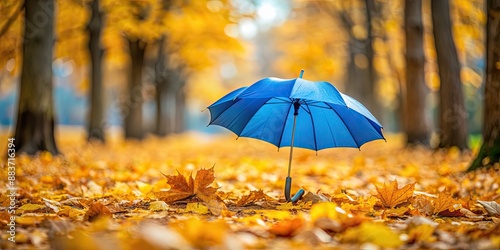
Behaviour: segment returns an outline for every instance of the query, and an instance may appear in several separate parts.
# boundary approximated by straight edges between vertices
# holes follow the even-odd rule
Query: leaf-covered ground
[[[295,150],[292,173],[294,193],[302,187],[307,193],[295,204],[284,202],[283,189],[288,157],[288,148],[277,149],[267,143],[244,138],[235,141],[233,136],[211,137],[204,135],[189,134],[160,139],[151,137],[141,142],[129,142],[113,139],[106,145],[85,143],[83,134],[66,132],[59,135],[59,146],[64,155],[56,157],[45,153],[33,158],[21,155],[16,155],[16,243],[9,241],[8,225],[11,217],[9,210],[10,199],[6,185],[8,177],[6,160],[2,159],[0,175],[0,203],[0,249],[256,249],[304,249],[317,248],[350,249],[494,249],[500,248],[500,177],[497,170],[486,170],[467,174],[463,173],[472,157],[472,153],[461,153],[455,149],[434,151],[421,148],[403,149],[400,136],[388,136],[387,142],[379,141],[366,144],[360,149],[330,149],[319,151]],[[5,144],[0,143],[1,148],[6,148],[7,138],[5,134],[0,137]]]

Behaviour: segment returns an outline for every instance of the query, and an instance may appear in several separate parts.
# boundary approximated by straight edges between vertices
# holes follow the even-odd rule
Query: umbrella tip
[[[300,73],[299,78],[302,78],[304,73],[304,69],[301,69]]]

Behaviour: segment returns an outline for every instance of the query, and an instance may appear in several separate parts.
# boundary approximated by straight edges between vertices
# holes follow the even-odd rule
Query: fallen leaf
[[[194,188],[193,193],[199,198],[204,201],[208,201],[213,198],[217,190],[217,189],[213,187],[209,187],[209,186],[214,180],[215,179],[214,174],[214,167],[213,167],[209,169],[201,169],[197,171],[197,173],[196,177],[194,181]]]
[[[206,202],[214,198],[217,189],[209,186],[214,180],[214,166],[210,169],[202,169],[198,170],[195,178],[193,179],[192,175],[186,178],[178,172],[176,176],[169,176],[165,175],[167,182],[170,186],[170,190],[157,192],[154,193],[156,197],[168,203],[186,199],[195,196]]]
[[[33,212],[41,209],[45,209],[47,207],[44,205],[39,204],[35,204],[27,203],[29,204],[25,204],[18,208],[18,210],[20,210],[24,212],[28,211],[29,212]]]
[[[499,216],[500,214],[500,204],[499,204],[495,201],[478,201],[480,200],[476,201],[482,206],[484,207],[487,212],[490,216]]]
[[[19,216],[21,217],[16,217],[16,223],[25,226],[32,226],[40,223],[44,219],[43,217],[35,216]]]
[[[214,199],[210,199],[207,203],[206,201],[205,204],[208,208],[210,212],[211,213],[216,216],[217,216],[221,215],[223,211],[228,211],[227,208],[227,207],[223,201],[220,198],[216,197]],[[226,213],[227,216],[230,213]]]
[[[376,189],[378,193],[376,197],[380,199],[383,205],[388,208],[393,208],[398,205],[402,203],[407,201],[413,195],[414,187],[415,183],[408,184],[399,190],[397,180],[393,180],[388,186],[384,182],[384,185],[380,188],[376,186]]]
[[[191,217],[190,219],[175,222],[171,224],[176,231],[183,236],[183,237],[190,245],[196,249],[205,249],[210,248],[213,246],[219,246],[224,245],[226,237],[228,233],[228,228],[227,224],[223,221],[219,220],[211,222],[204,221],[197,218]]]
[[[346,217],[346,212],[335,204],[336,203],[330,202],[320,202],[322,203],[317,203],[313,205],[310,212],[311,220],[314,222],[319,219],[322,218],[334,219],[335,220],[339,219],[342,217]]]
[[[153,190],[153,187],[149,184],[139,181],[137,181],[135,182],[140,192],[144,194],[147,194]]]
[[[329,200],[326,196],[320,193],[321,194],[316,194],[309,192],[308,192],[300,199],[304,202],[308,202],[310,201],[314,204],[318,202],[328,202]]]
[[[169,176],[165,175],[167,182],[170,186],[170,190],[166,191],[154,192],[155,196],[167,203],[170,203],[176,201],[185,199],[194,195],[194,181],[191,174],[187,179],[177,171],[177,175],[173,176]]]
[[[168,210],[168,204],[167,204],[163,201],[154,201],[150,203],[149,210],[152,211],[164,211]]]
[[[422,242],[431,243],[436,241],[437,239],[433,234],[435,230],[435,226],[428,224],[422,224],[411,228],[408,233],[408,241],[413,242]]]
[[[284,237],[292,237],[297,234],[304,224],[304,220],[302,218],[296,217],[298,218],[288,219],[279,222],[271,227],[268,231],[269,232],[277,236]]]
[[[85,221],[89,221],[91,222],[95,220],[99,217],[104,216],[111,216],[112,214],[111,212],[106,206],[99,202],[95,202],[91,204],[87,212],[85,213],[84,218]]]
[[[416,196],[412,203],[413,206],[416,210],[416,214],[419,215],[430,215],[434,214],[434,207],[430,198],[421,195],[417,195],[419,196]]]
[[[264,194],[263,190],[259,190],[257,191],[250,191],[250,194],[242,196],[238,201],[236,204],[236,205],[241,207],[250,205],[256,202],[257,201],[264,199],[267,199],[267,195],[265,194]]]
[[[458,203],[456,200],[451,197],[451,194],[447,193],[441,193],[437,195],[437,197],[432,199],[433,208],[433,214],[437,214],[446,210],[448,210],[452,212],[454,211],[453,206]]]
[[[384,213],[386,216],[393,217],[400,217],[404,215],[409,209],[408,207],[400,207],[398,208],[388,209],[384,211]]]
[[[348,228],[343,235],[342,239],[347,242],[368,243],[366,242],[372,243],[381,247],[392,248],[396,248],[402,245],[403,243],[400,239],[398,234],[393,231],[383,224],[376,223],[370,222],[363,222],[360,226],[356,227]]]
[[[200,214],[202,215],[207,214],[209,213],[209,209],[207,207],[200,203],[188,203],[185,208],[186,212],[192,212],[196,214]]]

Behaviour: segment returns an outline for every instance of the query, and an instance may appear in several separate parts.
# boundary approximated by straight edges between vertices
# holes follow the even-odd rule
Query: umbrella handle
[[[291,192],[291,185],[292,179],[290,176],[286,177],[285,190],[284,189],[286,201],[291,201],[290,190]]]
[[[302,189],[301,189],[291,198],[291,202],[295,203],[296,202],[301,198],[305,191]]]
[[[292,198],[290,192],[291,192],[291,188],[292,178],[288,176],[287,178],[286,176],[285,191],[285,197],[287,202],[295,202],[299,200],[302,196],[304,194],[304,190],[302,189],[300,189]]]

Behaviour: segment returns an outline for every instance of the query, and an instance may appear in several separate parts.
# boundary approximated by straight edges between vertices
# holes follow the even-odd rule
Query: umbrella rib
[[[235,104],[239,102],[239,101],[243,99],[238,99],[234,101],[233,102],[233,103],[222,112],[213,119],[210,120],[212,120],[209,124],[209,125],[214,124],[212,123],[216,120],[230,108]]]
[[[351,130],[347,125],[343,119],[342,116],[340,116],[338,112],[332,107],[331,106],[330,104],[325,102],[325,104],[326,104],[332,108],[332,109],[337,115],[341,120],[342,122],[345,126],[349,132],[355,143],[358,147],[359,150],[360,146],[356,139],[353,135],[352,131]],[[347,105],[346,108],[348,108]]]
[[[283,130],[282,128],[280,139],[278,145],[278,150],[281,146],[281,144],[283,137],[284,132],[286,125],[286,123],[290,113],[290,111],[293,106],[293,102],[291,102],[290,105],[289,109],[284,121]]]
[[[311,104],[308,105],[311,106],[319,108],[327,109],[331,109],[331,107],[327,107]]]
[[[304,102],[307,107],[309,110],[309,112],[308,112],[311,118],[311,119],[313,134],[314,141],[316,153],[317,153],[318,149],[316,135],[316,133],[314,121],[311,108],[309,106],[307,102]]]

